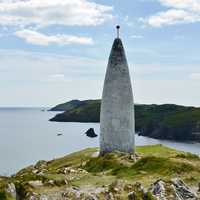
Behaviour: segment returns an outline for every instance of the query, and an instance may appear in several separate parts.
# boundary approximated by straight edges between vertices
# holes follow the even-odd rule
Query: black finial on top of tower
[[[120,26],[118,25],[116,26],[117,32],[117,38],[119,38],[119,32]]]

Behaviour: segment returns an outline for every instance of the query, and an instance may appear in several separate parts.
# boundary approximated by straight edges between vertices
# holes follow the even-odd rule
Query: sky
[[[126,51],[133,87],[134,98],[136,103],[157,104],[170,103],[194,106],[200,106],[200,41],[199,37],[200,29],[200,0],[75,0],[0,0],[0,106],[6,107],[11,106],[51,106],[74,99],[101,99],[104,78],[108,59],[111,47],[116,34],[115,25],[121,25],[120,34]]]

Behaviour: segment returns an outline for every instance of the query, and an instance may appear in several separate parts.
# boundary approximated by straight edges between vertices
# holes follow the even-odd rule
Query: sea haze
[[[99,123],[83,123],[49,122],[48,120],[54,116],[57,112],[43,112],[41,108],[0,108],[0,175],[10,175],[27,166],[33,164],[39,160],[48,160],[66,155],[67,154],[89,147],[98,147],[98,138],[88,138],[84,133],[90,128],[94,128],[97,134],[99,135]],[[199,154],[200,152],[200,143],[180,143],[168,141],[162,141],[136,135],[136,145],[163,144],[177,149]],[[62,134],[61,136],[57,136],[57,134]]]

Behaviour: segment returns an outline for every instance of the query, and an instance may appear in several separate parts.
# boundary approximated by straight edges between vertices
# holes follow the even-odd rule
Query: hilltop
[[[0,177],[0,200],[15,200],[17,195],[19,200],[78,200],[119,200],[131,199],[142,200],[154,200],[168,199],[186,200],[187,199],[193,200],[197,199],[198,191],[198,184],[200,181],[200,158],[196,155],[179,151],[160,145],[155,145],[151,146],[136,147],[136,155],[117,152],[111,153],[99,158],[97,148],[90,148],[56,159],[49,161],[40,161],[34,165],[21,170],[15,175],[11,177]]]
[[[183,106],[171,104],[156,105],[154,104],[150,105],[136,104],[135,107],[136,132],[143,136],[146,136],[158,139],[164,139],[180,141],[200,141],[200,108]],[[56,115],[56,116],[49,120],[51,121],[64,122],[100,122],[100,108],[101,100],[88,100],[84,101],[74,100],[64,104],[58,105],[50,110],[63,110],[64,112]]]

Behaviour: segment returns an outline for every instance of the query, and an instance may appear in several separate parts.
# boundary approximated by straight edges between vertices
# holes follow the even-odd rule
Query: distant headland
[[[153,105],[135,104],[136,132],[140,135],[154,138],[159,139],[163,139],[179,141],[189,141],[200,142],[200,108],[183,106],[172,104],[165,104],[161,105],[151,104]],[[82,100],[84,101],[77,100],[74,100],[58,105],[50,109],[50,111],[64,111],[58,114],[49,121],[66,122],[71,122],[98,123],[100,120],[100,110],[101,100]]]

